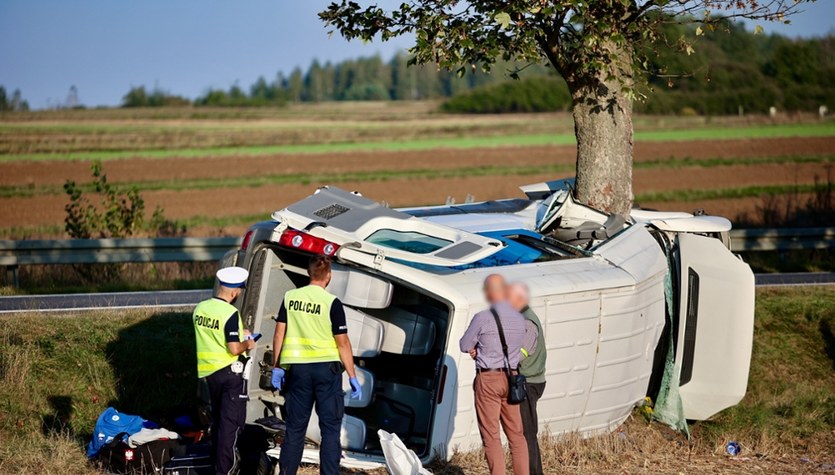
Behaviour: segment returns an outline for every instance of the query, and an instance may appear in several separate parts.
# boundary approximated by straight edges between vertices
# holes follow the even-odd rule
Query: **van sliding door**
[[[752,349],[755,293],[754,276],[749,266],[728,251],[719,239],[684,233],[677,235],[679,274],[679,324],[676,354],[676,365],[680,370],[680,391],[686,419],[704,420],[724,409],[738,403],[746,392]]]

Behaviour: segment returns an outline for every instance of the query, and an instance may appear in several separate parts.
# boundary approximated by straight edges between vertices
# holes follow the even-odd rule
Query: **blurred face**
[[[489,303],[493,304],[507,299],[507,290],[505,281],[503,277],[497,274],[494,274],[489,276],[485,279],[483,288],[485,297]]]
[[[513,284],[508,287],[508,299],[511,305],[518,311],[524,310],[529,305],[529,297],[528,292],[525,286],[520,284]]]

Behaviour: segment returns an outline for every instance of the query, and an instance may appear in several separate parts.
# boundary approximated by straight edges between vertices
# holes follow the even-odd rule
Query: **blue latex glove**
[[[350,377],[349,382],[351,387],[351,391],[350,398],[357,400],[362,398],[362,387],[356,377]]]
[[[271,381],[272,385],[275,389],[280,391],[285,381],[285,370],[281,368],[274,368],[272,371],[272,376]]]

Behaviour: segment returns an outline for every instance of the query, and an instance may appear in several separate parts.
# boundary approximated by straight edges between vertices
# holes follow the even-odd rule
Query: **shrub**
[[[456,96],[445,102],[442,106],[443,111],[457,113],[507,113],[550,112],[570,109],[571,98],[565,83],[561,78],[550,76],[548,77],[531,77],[516,81],[509,81],[498,84],[485,86]]]
[[[91,201],[84,187],[71,180],[65,182],[64,189],[70,200],[66,206],[65,229],[69,236],[76,239],[103,238],[122,238],[131,236],[143,229],[161,229],[172,226],[170,222],[165,219],[162,208],[156,207],[149,222],[145,221],[145,202],[136,187],[132,187],[126,191],[120,192],[109,183],[100,162],[94,162],[91,167],[93,179],[91,190],[101,198],[97,204]]]

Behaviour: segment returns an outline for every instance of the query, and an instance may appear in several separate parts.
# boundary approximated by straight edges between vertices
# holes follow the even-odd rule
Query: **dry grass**
[[[743,402],[708,421],[691,425],[691,441],[657,423],[648,424],[638,413],[614,433],[584,440],[574,435],[542,438],[544,465],[548,474],[607,473],[800,473],[832,470],[835,462],[835,335],[835,294],[830,287],[759,291],[753,360],[748,393]],[[100,474],[87,462],[82,451],[97,416],[109,403],[124,411],[150,416],[186,400],[193,391],[193,339],[188,315],[141,312],[98,312],[74,317],[37,315],[0,317],[0,474]],[[436,475],[487,475],[482,452],[455,453],[449,462],[435,462],[429,467]],[[725,456],[724,445],[729,439],[739,442],[743,451],[740,457]],[[305,467],[300,473],[307,475],[318,473],[317,467]],[[384,475],[380,469],[372,475]]]

